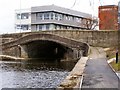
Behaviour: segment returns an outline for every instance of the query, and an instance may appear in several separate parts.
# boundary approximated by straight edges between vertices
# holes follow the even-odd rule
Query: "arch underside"
[[[29,42],[22,44],[25,46],[24,50],[25,48],[25,52],[27,52],[28,58],[34,58],[49,59],[53,59],[51,60],[55,59],[60,60],[60,59],[64,59],[68,58],[68,52],[70,55],[70,51],[72,55],[73,52],[72,49],[63,45],[52,41],[44,40],[36,40],[34,41]],[[70,58],[73,58],[71,57],[73,56],[69,55]]]

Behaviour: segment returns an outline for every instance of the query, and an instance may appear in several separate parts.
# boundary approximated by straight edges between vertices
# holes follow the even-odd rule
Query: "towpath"
[[[88,88],[90,89],[91,87],[91,90],[99,88],[101,88],[105,90],[107,89],[107,90],[111,89],[109,90],[113,89],[111,90],[120,90],[120,81],[117,76],[116,74],[111,68],[107,62],[106,54],[105,53],[103,49],[99,47],[91,47],[91,52],[90,50],[91,54],[90,52],[89,58],[86,65],[84,72],[83,80],[82,85],[82,90],[88,89]]]

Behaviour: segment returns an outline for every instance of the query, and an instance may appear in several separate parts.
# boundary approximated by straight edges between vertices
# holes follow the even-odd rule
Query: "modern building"
[[[16,10],[15,17],[16,18],[15,21],[15,25],[16,31],[20,30],[25,31],[32,31],[49,30],[54,30],[73,29],[71,30],[76,29],[88,29],[88,25],[85,24],[91,23],[92,19],[92,15],[85,13],[80,12],[72,10],[66,8],[60,7],[53,5],[46,5],[48,6],[44,6],[30,7],[32,8],[26,11],[24,10]]]
[[[15,13],[15,27],[16,31],[19,31],[17,32],[22,31],[23,33],[23,31],[27,32],[25,31],[31,31],[31,10],[29,9],[23,9],[25,10],[21,9],[23,10],[16,10]]]
[[[118,30],[118,20],[119,22],[118,17],[119,19],[118,15],[119,17],[118,12],[118,6],[116,5],[108,5],[104,6],[99,6],[99,29],[102,30]]]

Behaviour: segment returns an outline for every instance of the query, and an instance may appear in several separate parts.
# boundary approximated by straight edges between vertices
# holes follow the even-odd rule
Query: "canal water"
[[[62,62],[54,61],[34,60],[24,61],[20,60],[22,61],[0,61],[0,88],[55,88],[62,82],[72,69],[76,63],[77,62],[67,62],[69,61]]]

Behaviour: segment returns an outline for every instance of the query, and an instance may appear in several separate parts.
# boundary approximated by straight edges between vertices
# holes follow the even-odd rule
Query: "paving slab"
[[[91,47],[91,53],[87,62],[84,72],[84,74],[82,86],[82,90],[90,88],[88,89],[95,89],[93,88],[99,89],[97,88],[101,89],[108,90],[110,89],[115,90],[120,90],[120,81],[116,74],[111,68],[107,62],[107,59],[105,53],[103,49],[98,47],[97,48],[93,47]]]

